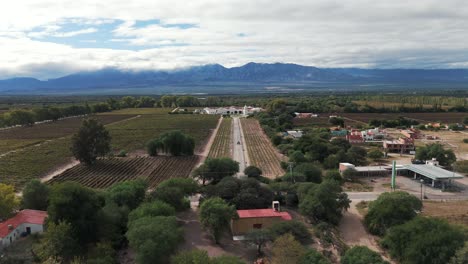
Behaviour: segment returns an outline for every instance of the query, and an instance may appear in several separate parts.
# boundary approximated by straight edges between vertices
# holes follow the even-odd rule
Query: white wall
[[[38,233],[42,233],[43,231],[43,225],[32,224],[26,223],[24,223],[20,225],[15,229],[7,236],[4,238],[0,240],[0,249],[9,245],[10,245],[10,237],[12,242],[21,237],[21,233],[26,232],[27,227],[31,227],[31,234]]]

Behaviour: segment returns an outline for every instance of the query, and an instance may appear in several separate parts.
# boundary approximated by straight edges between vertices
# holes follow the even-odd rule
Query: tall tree
[[[196,173],[192,176],[206,180],[210,180],[214,183],[219,182],[222,178],[235,175],[239,170],[239,163],[229,158],[218,158],[214,159],[208,158],[203,165],[202,169],[195,171]]]
[[[429,144],[425,146],[419,147],[416,149],[416,153],[415,158],[419,160],[429,160],[433,158],[437,159],[438,162],[439,160],[440,165],[445,166],[451,165],[452,163],[456,161],[456,157],[452,149],[444,149],[444,147],[440,144],[436,143],[434,144]]]
[[[82,125],[77,133],[73,135],[72,140],[72,145],[71,150],[76,159],[77,159],[81,162],[91,165],[96,161],[97,157],[106,155],[110,150],[111,137],[109,133],[101,123],[94,119],[87,119],[83,121]]]
[[[229,229],[229,224],[231,219],[237,215],[234,207],[229,205],[225,201],[220,198],[210,198],[203,202],[200,208],[200,221],[203,227],[208,230],[213,237],[217,245],[221,236],[224,230]]]
[[[142,180],[135,180],[131,181],[128,181],[117,183],[113,185],[107,190],[106,195],[107,202],[112,202],[120,206],[125,206],[132,210],[136,208],[145,198],[147,186],[146,182]]]
[[[41,241],[38,254],[42,260],[46,260],[51,259],[60,263],[68,263],[73,257],[81,254],[79,245],[73,233],[73,228],[71,224],[60,220],[57,224],[53,223],[49,223],[47,227],[47,232],[45,232],[44,237]]]
[[[273,256],[272,257],[272,264],[294,264],[298,263],[305,253],[304,247],[297,241],[294,238],[291,234],[286,234],[279,237],[273,242],[272,251]]]
[[[47,210],[49,194],[50,190],[48,186],[36,179],[29,182],[25,187],[23,191],[22,200],[22,206],[27,209],[43,210]]]
[[[100,209],[104,204],[104,200],[93,190],[73,182],[67,182],[58,184],[52,186],[49,202],[48,213],[49,220],[57,224],[62,220],[71,224],[73,228],[75,237],[77,238],[80,244],[82,244],[95,241],[97,237],[97,215]]]

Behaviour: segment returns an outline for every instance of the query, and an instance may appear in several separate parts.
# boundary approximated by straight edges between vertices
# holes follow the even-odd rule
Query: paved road
[[[233,133],[232,137],[233,143],[232,141],[233,147],[232,146],[233,152],[233,159],[238,162],[239,162],[239,172],[237,176],[244,176],[243,172],[246,166],[247,167],[248,166],[248,162],[246,156],[245,142],[244,141],[242,130],[239,118],[237,117],[233,117],[233,130],[232,128]]]

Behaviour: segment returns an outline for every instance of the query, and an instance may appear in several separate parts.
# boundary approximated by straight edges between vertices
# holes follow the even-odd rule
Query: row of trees
[[[150,156],[157,156],[159,152],[162,152],[170,154],[174,156],[187,155],[189,156],[194,154],[195,142],[193,138],[185,134],[180,131],[171,131],[162,134],[159,138],[151,140],[147,144],[147,151]]]

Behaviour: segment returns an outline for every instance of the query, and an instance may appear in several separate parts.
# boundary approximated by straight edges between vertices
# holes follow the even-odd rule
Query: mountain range
[[[58,78],[43,81],[32,78],[14,78],[0,81],[0,92],[4,94],[39,93],[78,93],[116,91],[124,91],[129,92],[143,89],[148,92],[155,93],[162,91],[167,91],[168,87],[185,87],[185,92],[197,92],[197,87],[203,87],[202,91],[211,91],[216,92],[219,87],[231,86],[240,87],[256,87],[261,89],[276,85],[304,89],[322,87],[373,87],[378,88],[383,86],[392,87],[408,86],[431,87],[435,84],[445,85],[459,89],[468,89],[468,69],[370,69],[348,68],[321,68],[291,64],[281,63],[265,64],[252,62],[239,67],[227,68],[218,64],[213,64],[172,71],[125,71],[111,68],[95,71],[77,73]]]

